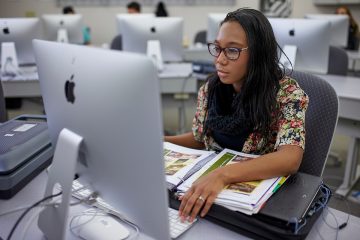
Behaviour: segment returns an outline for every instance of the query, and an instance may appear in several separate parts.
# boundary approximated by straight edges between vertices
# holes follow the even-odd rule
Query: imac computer
[[[83,27],[84,27],[82,15],[78,14],[69,14],[65,15],[61,14],[46,14],[42,16],[46,39],[50,41],[56,41],[77,44],[83,44],[84,41],[83,36]]]
[[[49,178],[45,196],[52,195],[54,183],[59,183],[62,187],[62,201],[60,205],[47,207],[40,215],[38,223],[40,228],[49,239],[61,239],[64,233],[68,204],[69,192],[75,171],[79,176],[79,181],[84,185],[94,190],[109,204],[130,221],[138,226],[143,233],[155,239],[170,239],[168,213],[168,205],[163,156],[163,134],[159,82],[157,76],[157,71],[150,58],[139,54],[99,49],[63,43],[36,40],[33,42],[38,69],[40,85],[45,107],[49,132],[55,151],[53,163],[49,171]]]
[[[39,18],[0,18],[0,43],[5,43],[10,42],[14,43],[16,53],[17,57],[17,64],[22,65],[35,64],[34,51],[33,53],[32,40],[35,39],[42,39],[42,29]],[[2,51],[0,46],[0,55],[2,55]]]
[[[151,18],[155,18],[155,14],[151,13],[143,13],[135,14],[123,13],[121,14],[117,14],[116,17],[116,28],[117,34],[121,34],[122,33],[121,26],[121,19],[129,19],[133,18],[142,19],[143,21],[147,21],[147,19]]]
[[[183,18],[178,17],[156,18],[158,17],[150,18],[136,18],[133,17],[129,18],[117,18],[118,22],[118,28],[121,29],[123,49],[125,51],[141,53],[145,54],[147,51],[148,41],[153,40],[158,40],[160,44],[161,53],[163,61],[168,62],[177,62],[182,61],[183,49],[182,43],[183,35]]]
[[[331,34],[330,43],[333,47],[334,46],[346,47],[348,42],[349,19],[347,15],[327,14],[307,14],[306,13],[305,18],[312,19],[322,19],[330,21],[331,25]]]
[[[292,65],[295,70],[315,73],[326,74],[328,71],[328,64],[330,40],[330,24],[327,20],[304,19],[294,19],[272,18],[268,18],[272,26],[277,42],[287,55],[291,55],[285,50],[290,48],[290,46],[296,48],[293,58],[290,57]],[[284,67],[290,67],[289,65]]]
[[[210,13],[208,14],[207,33],[207,41],[209,42],[213,42],[216,38],[220,27],[220,23],[225,19],[226,15],[226,13]]]

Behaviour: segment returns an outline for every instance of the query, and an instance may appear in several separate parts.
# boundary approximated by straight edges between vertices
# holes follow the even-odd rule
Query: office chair
[[[207,42],[206,40],[207,36],[207,32],[206,30],[202,30],[202,31],[197,32],[194,39],[194,44],[199,43],[206,44]]]
[[[122,48],[122,37],[119,33],[119,35],[115,36],[112,41],[110,47],[110,49],[115,50],[120,50],[121,52]]]
[[[299,171],[317,176],[321,176],[323,172],[337,122],[338,116],[338,97],[332,86],[324,80],[319,77],[310,74],[297,71],[293,71],[291,75],[299,84],[309,97],[309,105],[306,112],[305,121],[306,138],[305,143],[305,149],[302,162],[300,166]]]
[[[339,75],[345,76],[347,75],[348,67],[348,63],[349,61],[347,53],[345,50],[339,47],[334,46],[330,46],[329,52],[328,69],[328,74]]]
[[[5,104],[5,98],[3,92],[3,90],[1,82],[0,83],[0,123],[2,123],[6,121],[7,120],[7,116]]]

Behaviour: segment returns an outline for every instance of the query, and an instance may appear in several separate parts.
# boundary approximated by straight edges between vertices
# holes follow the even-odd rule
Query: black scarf
[[[206,131],[211,134],[212,130],[222,134],[233,136],[241,136],[246,137],[252,132],[253,128],[245,108],[244,110],[241,103],[242,101],[242,93],[236,93],[232,85],[230,84],[222,84],[217,76],[215,79],[211,79],[209,83],[208,108],[208,113],[206,121],[205,126]]]

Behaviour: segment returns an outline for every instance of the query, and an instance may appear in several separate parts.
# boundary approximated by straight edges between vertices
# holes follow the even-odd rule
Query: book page
[[[227,186],[219,194],[215,202],[225,206],[227,205],[233,209],[244,209],[248,213],[253,211],[257,212],[261,205],[271,196],[274,189],[277,189],[278,185],[283,183],[283,177],[275,177],[275,178],[253,181],[248,182],[234,183]],[[201,170],[194,174],[177,188],[181,191],[185,192],[191,187],[192,183],[200,177],[205,175],[219,167],[231,164],[241,164],[241,162],[250,160],[260,156],[257,155],[246,154],[228,149],[225,149],[205,165]]]
[[[215,156],[213,151],[207,151],[192,149],[176,145],[168,142],[164,142],[164,156],[165,168],[166,180],[170,183],[176,185],[185,180],[184,177],[193,167],[201,161],[209,157]]]

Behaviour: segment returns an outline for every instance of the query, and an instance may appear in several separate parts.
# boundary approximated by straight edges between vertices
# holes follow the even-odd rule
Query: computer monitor
[[[177,17],[168,17],[166,18],[158,17],[152,18],[117,18],[118,22],[118,27],[121,31],[123,44],[123,50],[125,51],[141,53],[145,54],[147,51],[147,42],[150,40],[159,40],[161,49],[162,59],[167,62],[175,62],[182,61],[183,49],[182,43],[183,35],[183,18]]]
[[[83,33],[83,27],[84,27],[82,15],[78,14],[65,14],[67,15],[59,14],[46,14],[42,16],[42,20],[43,20],[46,39],[52,41],[56,41],[67,42],[77,44],[84,44]],[[66,36],[62,35],[66,33]]]
[[[116,28],[117,34],[121,34],[121,27],[120,25],[121,19],[136,18],[144,20],[142,21],[147,21],[148,18],[154,18],[156,17],[155,14],[151,13],[141,13],[135,14],[124,13],[120,14],[117,14],[116,17]]]
[[[65,129],[83,139],[80,147],[76,170],[79,176],[79,181],[98,192],[102,198],[140,228],[141,232],[155,239],[170,239],[168,220],[168,202],[165,178],[162,141],[163,135],[159,84],[157,76],[157,71],[150,58],[139,54],[87,47],[39,40],[34,42],[35,55],[37,60],[40,85],[45,108],[50,136],[53,144],[56,148],[53,163],[49,174],[49,182],[53,176],[58,166],[65,168],[57,172],[62,180],[52,180],[61,184],[66,181],[71,184],[74,175],[71,170],[73,164],[67,162],[67,157],[60,157],[60,165],[57,156],[60,143],[70,141],[69,146],[62,154],[68,154],[72,147],[76,148],[74,138],[63,134],[59,137],[61,131]],[[57,224],[52,227],[47,226],[58,219],[52,215],[46,215],[60,208],[59,215],[63,214],[60,207],[51,207],[40,214],[39,226],[42,231],[60,237],[61,225]],[[48,195],[52,195],[52,186],[47,187]],[[66,196],[63,186],[63,202]]]
[[[216,38],[220,27],[220,23],[225,19],[226,15],[226,13],[210,13],[208,14],[207,33],[207,40],[208,42],[212,42],[217,39]]]
[[[286,48],[286,46],[297,46],[295,61],[292,64],[295,70],[324,74],[328,73],[328,64],[330,40],[330,24],[327,20],[307,19],[294,19],[272,18],[268,18],[271,24],[277,41],[282,48]]]
[[[327,14],[307,14],[306,13],[305,18],[312,19],[322,19],[330,21],[331,25],[331,34],[330,43],[333,47],[334,46],[346,47],[348,42],[349,19],[347,15]]]
[[[38,18],[0,18],[0,43],[7,42],[13,42],[15,46],[17,57],[18,64],[22,65],[27,64],[35,64],[34,51],[33,53],[32,40],[35,39],[40,39],[43,37],[42,30],[40,22]],[[1,54],[1,46],[0,49],[0,56]]]

